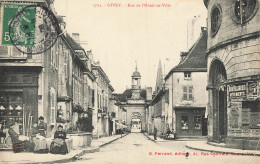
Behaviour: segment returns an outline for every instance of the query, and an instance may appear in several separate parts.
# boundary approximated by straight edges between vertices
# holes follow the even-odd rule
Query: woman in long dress
[[[68,153],[67,145],[65,141],[66,137],[66,132],[63,131],[63,126],[59,125],[57,130],[54,135],[54,139],[52,143],[51,142],[50,151],[53,154],[64,154],[64,155]]]
[[[48,153],[49,151],[48,149],[46,140],[44,136],[40,135],[39,127],[38,126],[37,121],[36,124],[35,122],[31,131],[31,138],[34,144],[34,152],[39,153]]]

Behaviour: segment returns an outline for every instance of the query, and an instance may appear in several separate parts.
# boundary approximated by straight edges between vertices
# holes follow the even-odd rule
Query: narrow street
[[[124,164],[151,164],[155,163],[158,164],[163,162],[163,164],[168,163],[194,163],[203,162],[211,164],[214,163],[244,163],[242,164],[251,163],[253,164],[259,162],[259,157],[246,156],[218,155],[213,155],[208,152],[204,152],[188,149],[185,146],[186,141],[171,141],[155,143],[147,138],[144,134],[140,133],[130,133],[130,134],[104,147],[100,148],[100,152],[93,153],[85,155],[79,158],[80,159],[71,163],[85,163],[98,164],[102,163],[113,164],[117,163]],[[181,152],[189,152],[190,156],[187,158],[183,155],[175,155],[175,153],[179,153]],[[166,153],[169,155],[157,155],[160,153]],[[208,153],[210,155],[204,155]],[[152,155],[148,154],[152,153]]]

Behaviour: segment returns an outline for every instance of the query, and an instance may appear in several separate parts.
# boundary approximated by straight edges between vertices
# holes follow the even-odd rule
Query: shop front
[[[260,92],[260,76],[251,76],[240,78],[227,79],[226,71],[224,66],[220,60],[214,60],[211,65],[209,75],[209,84],[207,88],[209,92],[209,106],[208,110],[209,126],[209,131],[208,142],[224,143],[226,147],[244,149],[260,150],[258,142],[260,135],[260,102],[259,100],[260,96],[259,92]]]
[[[37,121],[38,113],[38,75],[41,69],[37,67],[24,67],[23,69],[19,68],[7,67],[1,67],[0,70],[0,122],[1,146],[3,147],[5,140],[8,136],[8,129],[10,124],[15,123],[15,130],[21,134],[25,135],[29,135],[29,130],[32,126],[33,122]]]
[[[173,110],[175,110],[176,119],[176,127],[175,134],[176,132],[176,137],[186,137],[201,136],[206,135],[207,129],[207,120],[208,119],[204,118],[205,112],[205,108],[177,108]]]
[[[228,147],[238,148],[243,149],[247,149],[260,150],[260,148],[258,145],[260,134],[260,100],[259,102],[260,94],[259,95],[260,88],[260,81],[258,76],[258,80],[243,81],[232,83],[227,85],[228,99],[227,117],[228,117],[228,127],[226,143]]]

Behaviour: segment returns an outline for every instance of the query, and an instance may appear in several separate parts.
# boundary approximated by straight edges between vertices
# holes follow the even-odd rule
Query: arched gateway
[[[212,63],[210,67],[209,78],[209,83],[208,87],[209,91],[209,97],[210,109],[209,113],[211,113],[208,117],[212,117],[212,122],[209,124],[213,125],[212,137],[212,141],[219,142],[224,142],[224,141],[227,136],[227,88],[225,83],[227,79],[226,71],[224,66],[222,62],[220,60],[216,59],[212,62]]]
[[[137,133],[141,132],[142,128],[141,115],[139,112],[133,112],[131,116],[132,120],[131,118],[131,132],[136,133]]]

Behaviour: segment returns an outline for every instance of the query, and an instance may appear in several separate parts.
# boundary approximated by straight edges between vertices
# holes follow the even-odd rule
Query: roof
[[[115,94],[116,99],[120,101],[121,102],[125,102],[132,97],[132,90],[131,89],[127,89],[121,94]],[[144,99],[146,99],[146,90],[144,89],[142,89],[140,93],[140,97]]]
[[[139,73],[136,69],[135,73],[134,71],[131,77],[141,77],[140,72]]]
[[[104,78],[107,82],[108,83],[110,83],[110,81],[108,77],[104,71],[101,66],[97,65],[91,64],[91,66],[93,70],[97,70]]]
[[[66,34],[65,38],[67,41],[71,46],[74,50],[83,50],[85,49],[81,47],[69,34]]]
[[[186,71],[193,72],[206,72],[207,70],[207,60],[205,56],[206,56],[207,44],[207,29],[202,27],[202,32],[200,37],[197,41],[191,48],[188,53],[187,57],[176,66],[166,75],[165,79],[167,79],[173,71],[174,72],[182,72]]]

